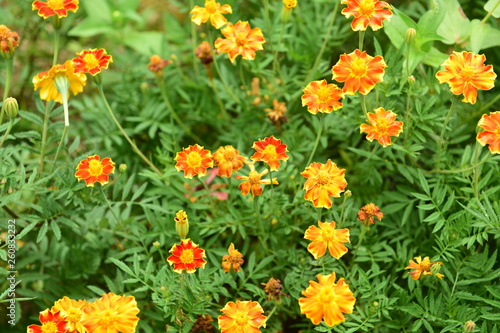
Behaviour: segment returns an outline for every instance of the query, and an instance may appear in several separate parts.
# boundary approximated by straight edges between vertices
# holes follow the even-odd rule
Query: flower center
[[[329,101],[330,97],[330,89],[326,86],[322,86],[318,91],[317,93],[318,99],[320,103],[325,103]]]
[[[474,68],[471,66],[465,66],[462,70],[460,74],[465,82],[470,82],[473,80],[474,76]]]
[[[261,178],[259,173],[255,171],[251,171],[248,178],[249,178],[248,181],[249,181],[251,185],[256,185],[260,184]]]
[[[226,149],[223,154],[225,160],[230,161],[232,161],[235,157],[235,152],[232,150]]]
[[[322,236],[324,240],[328,242],[332,242],[337,240],[335,230],[332,228],[322,229]]]
[[[424,259],[419,265],[420,265],[420,270],[423,271],[429,271],[431,266],[431,264],[430,260],[428,260]]]
[[[191,152],[190,152],[187,158],[187,163],[189,167],[193,168],[200,167],[201,165],[201,160],[202,162],[201,156],[198,152],[194,151],[193,151]]]
[[[46,322],[45,324],[44,322],[41,328],[41,333],[57,333],[58,331],[58,329],[56,323],[52,322]]]
[[[184,249],[180,257],[180,261],[185,264],[189,264],[194,262],[194,254],[192,249]]]
[[[87,53],[83,58],[84,61],[86,65],[86,67],[91,69],[94,68],[99,67],[99,62],[93,53]]]
[[[53,10],[57,10],[65,8],[64,7],[64,0],[48,0],[48,7],[49,7]]]
[[[238,34],[235,39],[235,43],[236,43],[238,47],[244,47],[246,44],[246,39],[247,35],[245,34]]]
[[[330,175],[325,171],[320,171],[317,176],[317,183],[321,185],[325,185],[329,183],[330,179]]]
[[[98,176],[102,175],[103,167],[100,161],[96,160],[91,160],[89,163],[89,170],[90,176]]]
[[[387,133],[388,128],[390,125],[389,121],[385,118],[379,118],[376,124],[377,132],[382,133]]]
[[[103,327],[104,328],[112,328],[116,319],[114,314],[109,310],[102,311],[99,317],[99,325]]]
[[[80,321],[82,314],[80,310],[72,308],[73,309],[68,310],[67,315],[67,320],[70,322],[80,322]]]
[[[351,64],[351,76],[355,78],[359,78],[365,76],[367,71],[366,61],[363,59],[355,59]]]
[[[277,156],[276,147],[272,145],[267,145],[263,152],[263,154],[264,156],[270,159],[276,159]]]
[[[318,294],[318,298],[320,302],[326,305],[327,305],[333,302],[336,296],[333,287],[329,286],[323,286]]]
[[[214,1],[208,0],[210,1],[206,1],[205,6],[205,8],[209,14],[213,14],[216,13],[219,6],[218,6],[219,4]]]
[[[372,0],[361,0],[359,4],[359,12],[360,12],[362,16],[372,16],[374,11],[374,1]]]
[[[243,312],[239,311],[241,312],[237,312],[234,319],[236,321],[237,325],[244,326],[244,325],[248,325],[248,323],[250,319],[247,313]]]

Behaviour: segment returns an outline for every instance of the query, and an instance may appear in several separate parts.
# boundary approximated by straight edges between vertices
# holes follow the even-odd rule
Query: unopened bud
[[[14,98],[10,97],[6,99],[3,104],[2,109],[9,118],[13,118],[17,116],[19,108],[17,100]]]
[[[176,231],[180,237],[181,239],[185,239],[189,231],[189,225],[187,213],[183,210],[179,210],[176,214],[176,218],[175,216],[174,220],[176,223]]]
[[[127,165],[125,164],[120,164],[119,167],[119,172],[123,173],[127,171]]]
[[[405,37],[406,43],[411,44],[414,42],[416,35],[416,30],[413,28],[408,28],[406,32]]]
[[[346,198],[348,198],[352,196],[352,192],[350,190],[346,190],[348,191],[345,191],[344,196]]]
[[[408,78],[408,82],[411,86],[412,85],[415,83],[415,77],[412,75],[411,74]]]
[[[464,325],[464,332],[473,332],[476,326],[475,322],[471,320],[467,321]]]
[[[154,241],[152,245],[156,248],[159,248],[161,244],[159,243],[161,242],[156,241],[155,242]]]

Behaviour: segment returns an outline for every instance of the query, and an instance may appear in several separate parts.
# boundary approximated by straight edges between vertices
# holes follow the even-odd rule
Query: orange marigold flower
[[[283,5],[284,3],[285,8],[290,9],[291,9],[297,6],[297,2],[299,1],[295,0],[283,0]]]
[[[345,321],[344,313],[349,314],[353,312],[354,306],[356,300],[352,292],[342,278],[335,283],[336,276],[335,271],[328,275],[317,275],[318,282],[314,281],[309,281],[309,286],[302,293],[305,297],[299,298],[300,311],[310,319],[314,325],[319,325],[323,319],[326,325],[331,327]]]
[[[198,267],[204,268],[206,264],[205,255],[205,250],[198,247],[198,245],[193,242],[189,239],[182,239],[180,244],[174,244],[169,252],[173,254],[166,259],[170,265],[174,267],[174,272],[182,274],[185,269],[187,273],[194,273]]]
[[[76,53],[77,57],[72,60],[75,66],[75,73],[89,73],[94,76],[102,71],[100,69],[107,69],[109,64],[109,63],[113,62],[111,55],[107,55],[106,49],[90,49],[88,50],[84,50],[79,53]]]
[[[65,17],[68,15],[68,11],[76,12],[78,8],[79,0],[48,0],[44,1],[34,1],[32,5],[32,10],[38,10],[38,15],[46,19],[51,16],[55,15],[59,18]]]
[[[7,53],[14,52],[17,47],[18,47],[20,39],[18,34],[15,32],[11,31],[8,27],[4,25],[0,25],[0,49],[5,53]]]
[[[374,109],[375,113],[367,113],[368,121],[371,125],[365,124],[360,124],[360,133],[368,133],[367,138],[371,143],[375,138],[384,148],[392,144],[391,140],[391,136],[398,137],[401,132],[403,132],[403,125],[404,125],[402,121],[396,121],[397,114],[396,114],[390,110],[386,110],[381,107]]]
[[[319,228],[313,225],[308,228],[305,233],[304,238],[312,241],[307,248],[310,253],[317,259],[323,256],[326,252],[327,247],[332,256],[337,259],[338,259],[348,252],[347,247],[342,243],[349,242],[350,244],[349,236],[350,238],[349,230],[345,228],[343,229],[335,229],[336,222],[322,222],[318,221]]]
[[[222,265],[224,272],[228,272],[233,268],[235,272],[239,272],[240,270],[240,266],[244,263],[243,256],[237,249],[236,250],[233,243],[231,243],[228,249],[228,255],[224,255],[222,258]]]
[[[304,93],[301,98],[302,102],[302,106],[307,106],[308,111],[313,114],[317,114],[318,112],[327,113],[340,109],[343,105],[340,100],[344,95],[341,89],[335,84],[328,84],[326,80],[320,80],[316,81],[313,81],[308,84],[303,91]]]
[[[343,93],[353,95],[358,91],[365,96],[375,87],[376,83],[383,81],[384,71],[387,66],[382,56],[378,56],[372,57],[365,52],[358,49],[349,54],[342,54],[337,64],[332,67],[333,79],[339,82],[344,82]]]
[[[139,318],[137,315],[140,311],[134,296],[116,295],[110,291],[110,293],[101,295],[102,297],[88,304],[85,310],[87,318],[84,322],[85,327],[87,328],[88,332],[125,333],[135,333]]]
[[[271,179],[262,179],[262,177],[268,173],[268,169],[266,169],[260,173],[256,172],[253,164],[249,164],[250,170],[251,170],[248,176],[244,176],[238,175],[235,176],[236,179],[246,180],[245,182],[241,183],[238,187],[241,191],[244,196],[251,192],[253,197],[261,195],[263,190],[261,184],[267,185],[271,185]],[[278,183],[277,179],[273,177],[272,181],[272,185],[273,184],[277,185]]]
[[[195,24],[199,25],[208,21],[217,29],[221,28],[223,26],[227,23],[227,20],[222,14],[232,13],[232,9],[230,5],[226,4],[222,5],[214,0],[205,0],[205,4],[204,7],[196,6],[189,12],[193,15],[191,19]]]
[[[67,333],[67,326],[68,322],[65,320],[63,318],[59,312],[53,312],[48,309],[45,310],[40,312],[39,319],[42,325],[37,325],[33,324],[28,326],[27,331],[29,333],[48,333],[46,332],[55,333]]]
[[[115,163],[109,158],[103,158],[101,162],[99,155],[93,155],[91,156],[87,156],[87,158],[79,162],[75,176],[79,181],[83,179],[88,187],[93,187],[96,182],[100,183],[102,185],[106,185],[109,181],[109,174],[114,174],[115,169],[114,165]]]
[[[171,60],[167,60],[162,58],[158,55],[152,55],[150,58],[150,62],[148,66],[148,69],[154,73],[161,73],[163,68],[164,67],[169,65],[173,62]]]
[[[475,104],[477,97],[477,89],[485,90],[489,90],[493,88],[495,79],[497,75],[494,73],[492,65],[483,65],[486,59],[485,55],[478,55],[474,53],[465,51],[459,52],[454,51],[442,65],[445,69],[437,72],[436,77],[440,83],[448,83],[450,89],[453,94],[457,95],[464,94],[463,102]]]
[[[262,161],[267,163],[270,167],[270,171],[277,171],[280,166],[280,161],[287,161],[289,157],[286,153],[288,152],[286,144],[282,144],[281,140],[277,139],[273,136],[254,142],[252,148],[256,150],[256,152],[251,158],[254,161]]]
[[[489,149],[492,154],[500,154],[500,111],[490,112],[489,115],[484,114],[477,125],[485,130],[477,134],[477,141],[484,147],[487,143]]]
[[[260,304],[254,301],[241,301],[237,300],[236,302],[228,302],[223,309],[219,310],[224,314],[218,317],[218,322],[221,333],[256,333],[261,332],[259,328],[262,327],[266,327],[266,323],[267,317],[263,315],[263,310]]]
[[[440,279],[445,275],[438,273],[440,266],[444,264],[441,262],[430,262],[429,257],[426,257],[422,260],[421,256],[413,258],[417,261],[409,260],[409,265],[404,269],[412,269],[414,270],[408,273],[413,280],[418,280],[422,274],[425,275],[434,275]]]
[[[307,200],[312,202],[315,207],[331,208],[332,204],[332,201],[330,197],[340,197],[340,193],[343,192],[347,184],[345,177],[345,169],[341,169],[329,159],[326,164],[315,162],[312,163],[300,174],[308,179],[307,180],[304,185],[304,189],[306,192],[304,198]]]
[[[365,31],[369,25],[373,31],[375,31],[383,27],[382,21],[386,20],[390,21],[392,14],[391,7],[387,2],[376,0],[342,0],[341,3],[347,5],[347,8],[344,8],[341,13],[345,15],[347,19],[352,16],[355,17],[351,23],[351,28],[355,31]]]
[[[180,152],[176,154],[175,161],[177,161],[175,168],[179,171],[184,170],[184,178],[191,178],[196,175],[199,177],[205,176],[208,168],[213,168],[213,163],[212,156],[209,150],[207,150],[197,144],[184,149]]]
[[[374,217],[377,217],[380,222],[384,215],[384,213],[380,212],[380,208],[375,205],[376,204],[370,203],[360,208],[362,209],[358,212],[358,217],[357,219],[362,222],[366,227],[370,224],[375,224]]]
[[[231,145],[227,145],[224,147],[219,147],[217,151],[212,155],[214,161],[214,165],[218,166],[218,176],[230,178],[233,172],[235,172],[242,168],[247,158],[241,155],[238,150]]]
[[[51,309],[51,313],[59,312],[62,317],[67,321],[67,326],[68,330],[67,333],[86,333],[87,331],[83,324],[86,317],[85,311],[84,310],[88,303],[84,300],[79,300],[77,301],[65,296],[57,301],[56,301]]]
[[[250,60],[254,60],[256,55],[255,51],[264,49],[262,45],[266,42],[260,28],[255,28],[251,29],[248,21],[240,21],[235,24],[227,23],[229,24],[220,31],[226,38],[218,38],[215,42],[215,46],[219,52],[227,53],[231,62],[234,62],[237,56],[241,55],[243,59]]]

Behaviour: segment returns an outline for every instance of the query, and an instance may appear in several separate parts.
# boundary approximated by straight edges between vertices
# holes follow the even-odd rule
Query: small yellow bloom
[[[205,7],[196,6],[191,10],[190,14],[194,14],[191,19],[195,24],[199,25],[208,21],[217,29],[221,28],[223,26],[227,23],[227,20],[222,14],[232,13],[232,9],[230,5],[226,4],[221,6],[219,3],[214,0],[205,0]]]
[[[319,228],[313,225],[308,228],[305,233],[304,238],[312,241],[307,248],[310,253],[317,259],[323,256],[326,252],[327,248],[332,256],[338,259],[348,252],[347,247],[342,243],[350,242],[349,238],[350,234],[348,229],[335,229],[336,224],[334,221],[330,222],[322,222],[318,221]]]
[[[176,214],[176,218],[175,216],[174,220],[176,223],[176,231],[180,237],[181,239],[185,239],[189,231],[189,223],[187,214],[184,210],[179,210]]]

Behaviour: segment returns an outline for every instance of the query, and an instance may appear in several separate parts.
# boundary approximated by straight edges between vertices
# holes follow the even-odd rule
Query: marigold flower
[[[224,147],[219,147],[217,151],[212,155],[213,160],[215,165],[218,166],[218,176],[230,178],[233,172],[235,172],[242,168],[247,158],[241,155],[238,150],[231,145],[227,145]]]
[[[365,124],[360,124],[360,133],[368,133],[367,138],[371,143],[375,138],[384,148],[392,144],[391,140],[391,136],[398,137],[401,132],[403,132],[403,125],[404,125],[402,121],[396,121],[397,114],[396,114],[390,110],[386,110],[380,106],[379,108],[375,109],[375,113],[368,113],[367,115],[368,121],[371,125]]]
[[[88,304],[85,310],[87,318],[84,322],[85,327],[87,328],[88,332],[125,333],[135,333],[139,318],[137,315],[140,311],[134,296],[115,295],[114,293],[110,292],[110,293],[101,295],[102,297]]]
[[[76,53],[77,57],[72,60],[75,66],[75,73],[89,73],[94,76],[102,71],[100,69],[107,69],[109,64],[109,63],[113,62],[111,55],[107,55],[106,49],[90,49],[88,50],[84,50],[79,53]]]
[[[390,21],[392,14],[391,7],[387,2],[376,0],[342,0],[340,4],[346,4],[348,8],[344,8],[341,13],[346,16],[346,18],[353,16],[354,18],[351,24],[352,31],[365,31],[369,25],[373,31],[375,31],[383,27],[382,21],[386,20]]]
[[[55,15],[59,18],[65,17],[68,15],[68,11],[76,12],[78,8],[79,0],[48,0],[44,1],[34,1],[32,5],[32,10],[38,10],[38,15],[46,19],[51,16]]]
[[[254,142],[252,148],[256,150],[256,152],[251,158],[254,161],[262,161],[267,163],[270,167],[270,171],[277,171],[280,166],[280,161],[287,161],[289,157],[286,153],[288,152],[286,144],[282,144],[281,140],[277,139],[273,136]]]
[[[205,0],[205,4],[204,7],[196,6],[189,12],[193,15],[191,19],[195,24],[199,25],[206,22],[210,19],[210,23],[217,29],[221,28],[223,26],[227,23],[227,20],[222,14],[232,13],[232,9],[230,5],[226,4],[222,5],[214,0]]]
[[[162,73],[163,68],[169,65],[173,62],[171,60],[167,60],[162,58],[158,55],[152,55],[150,58],[150,62],[148,66],[148,68],[151,72],[156,73]]]
[[[302,106],[307,106],[308,111],[313,114],[317,114],[318,112],[327,113],[340,109],[343,105],[340,101],[344,94],[338,86],[334,84],[328,84],[326,80],[311,81],[303,90],[304,93],[301,98],[302,102]]]
[[[187,238],[186,237],[189,231],[189,223],[187,213],[183,210],[179,210],[176,214],[174,220],[176,223],[176,231],[181,239]]]
[[[100,183],[102,185],[106,185],[109,181],[109,174],[114,174],[115,169],[114,165],[115,163],[109,158],[103,158],[101,162],[99,155],[93,155],[91,156],[87,156],[87,158],[79,162],[75,176],[79,181],[83,179],[88,187],[93,187],[96,182]]]
[[[288,120],[285,114],[287,110],[287,107],[285,102],[280,102],[276,99],[274,99],[273,102],[273,109],[268,108],[264,108],[264,112],[265,111],[267,116],[272,122],[274,124],[279,126],[282,122],[286,122]]]
[[[221,333],[256,333],[261,332],[259,328],[262,327],[266,327],[266,323],[267,317],[263,315],[264,311],[259,303],[254,301],[241,301],[237,300],[236,302],[229,302],[220,310],[223,314],[218,317],[218,322]]]
[[[174,272],[182,274],[185,269],[187,273],[194,273],[198,267],[204,268],[206,264],[205,255],[205,250],[202,249],[188,238],[189,239],[182,239],[180,244],[174,244],[169,252],[173,254],[166,259],[170,265],[174,267]]]
[[[62,96],[56,85],[59,76],[66,77],[69,83],[69,87],[68,91],[70,91],[75,95],[83,91],[83,88],[86,84],[86,76],[82,73],[75,73],[75,68],[72,61],[68,60],[62,65],[56,65],[47,71],[39,73],[33,78],[34,90],[40,89],[40,97],[42,100],[49,101],[53,100],[62,104],[63,100]]]
[[[484,113],[477,126],[484,129],[484,131],[477,134],[477,141],[484,147],[487,143],[489,149],[492,154],[500,154],[500,111],[490,112],[489,116]]]
[[[238,175],[235,176],[236,179],[246,180],[245,182],[241,183],[238,187],[243,195],[246,195],[251,192],[253,197],[261,195],[263,190],[261,184],[267,185],[271,185],[271,179],[262,179],[262,177],[268,173],[268,169],[266,169],[260,173],[256,172],[253,164],[249,164],[250,170],[251,170],[248,176],[244,176]],[[272,185],[273,184],[277,185],[278,183],[277,179],[273,177],[272,181]]]
[[[243,256],[237,249],[236,250],[233,243],[231,243],[228,249],[228,255],[224,255],[222,258],[222,266],[225,273],[229,272],[232,267],[236,273],[240,271],[240,266],[244,263]]]
[[[190,146],[184,149],[180,152],[176,154],[175,161],[177,161],[175,168],[179,171],[184,170],[184,177],[190,179],[197,174],[199,178],[200,177],[205,176],[208,168],[213,168],[213,163],[212,156],[209,150],[205,150],[202,146],[195,144],[194,146]]]
[[[48,309],[45,310],[40,312],[39,320],[42,325],[37,325],[33,324],[28,326],[27,331],[29,333],[44,333],[48,332],[53,333],[67,333],[67,326],[68,322],[65,320],[63,318],[59,312],[53,312]]]
[[[295,0],[283,0],[283,5],[284,3],[285,8],[290,9],[291,9],[297,6],[297,2],[299,1]]]
[[[475,104],[477,97],[477,89],[485,90],[489,90],[493,88],[495,79],[497,75],[494,73],[492,65],[483,65],[486,59],[485,55],[478,55],[474,53],[465,51],[459,52],[454,51],[442,65],[445,69],[437,72],[436,77],[440,83],[448,83],[450,89],[453,94],[457,95],[464,94],[463,102]]]
[[[422,274],[425,275],[434,275],[440,279],[445,275],[436,272],[439,271],[439,266],[444,264],[441,262],[430,262],[429,257],[425,257],[422,261],[421,255],[413,258],[417,261],[409,260],[409,265],[404,269],[412,269],[414,270],[408,273],[413,280],[418,280]],[[432,267],[437,264],[436,268]]]
[[[347,247],[342,243],[349,242],[350,244],[349,236],[350,238],[349,230],[345,228],[343,229],[335,229],[336,222],[322,222],[318,221],[319,228],[313,225],[308,228],[305,233],[304,238],[312,241],[307,248],[310,253],[317,259],[323,256],[326,252],[327,247],[332,256],[337,259],[338,259],[348,252]]]
[[[353,95],[358,91],[365,96],[375,87],[376,83],[383,81],[384,74],[384,70],[387,66],[382,56],[378,56],[372,57],[365,52],[358,49],[349,54],[341,54],[338,62],[332,68],[333,77],[332,78],[338,82],[344,82],[343,93]]]
[[[212,322],[214,321],[212,317],[210,315],[206,314],[204,315],[199,315],[190,331],[190,332],[197,333],[214,333],[215,331],[214,326],[213,328]]]
[[[353,312],[354,306],[356,300],[352,292],[342,278],[335,283],[336,276],[335,271],[328,275],[317,275],[318,282],[314,281],[309,281],[309,286],[302,293],[305,297],[299,298],[300,311],[310,319],[314,325],[319,325],[323,319],[326,325],[331,327],[345,321],[344,313],[349,314]]]
[[[358,217],[357,219],[362,222],[366,227],[370,224],[375,224],[374,217],[377,217],[380,222],[384,215],[384,213],[380,212],[380,208],[375,205],[376,204],[370,203],[360,208],[362,209],[358,212]]]
[[[270,301],[273,299],[277,300],[279,302],[281,298],[281,295],[285,295],[283,296],[289,297],[290,296],[282,292],[283,287],[280,280],[271,277],[267,283],[261,283],[261,285],[265,286],[264,289],[265,293],[268,295],[267,300]]]
[[[0,25],[0,49],[5,53],[9,53],[14,52],[17,47],[18,47],[20,39],[19,35],[15,32],[11,31],[8,27],[4,25]]]
[[[219,52],[227,53],[231,62],[234,62],[237,56],[241,55],[243,59],[250,60],[254,60],[256,55],[255,51],[264,49],[262,45],[266,42],[260,28],[255,28],[251,29],[248,21],[240,21],[235,24],[227,23],[229,24],[220,31],[226,38],[218,38],[215,42],[215,46]]]
[[[209,42],[205,41],[203,41],[195,50],[195,56],[200,59],[201,63],[205,65],[210,65],[213,61],[212,50]]]
[[[326,164],[315,162],[312,163],[300,174],[307,179],[304,185],[304,189],[306,192],[304,198],[309,201],[311,201],[315,207],[331,208],[332,204],[331,196],[336,197],[340,197],[340,193],[343,192],[347,184],[345,177],[345,169],[341,169],[329,159]]]
[[[86,315],[84,310],[88,303],[84,300],[79,300],[77,301],[66,296],[62,298],[55,302],[53,307],[51,308],[51,312],[54,313],[58,312],[63,319],[67,321],[67,326],[68,330],[67,333],[86,333],[87,331],[82,322],[85,320]]]

